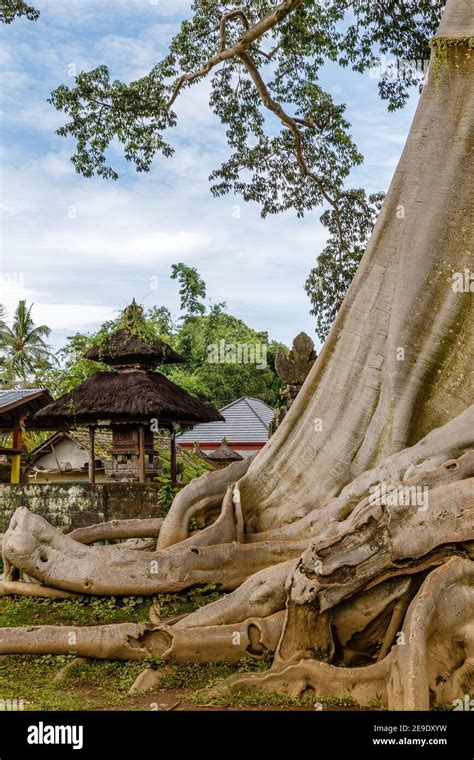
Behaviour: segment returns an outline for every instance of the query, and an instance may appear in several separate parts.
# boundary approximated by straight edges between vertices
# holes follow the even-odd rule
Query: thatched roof
[[[139,365],[151,367],[161,364],[182,363],[187,362],[185,358],[166,343],[158,339],[149,342],[141,339],[126,327],[111,334],[103,342],[92,347],[84,353],[84,357],[90,360],[101,362],[112,366]]]
[[[239,461],[243,459],[243,458],[240,454],[229,447],[224,439],[221,444],[219,448],[213,452],[207,455],[207,459],[211,461],[217,462],[232,461]]]
[[[150,424],[151,420],[156,418],[160,427],[169,426],[171,422],[178,422],[184,425],[222,420],[220,413],[210,404],[205,403],[190,395],[159,372],[137,370],[128,372],[101,372],[94,374],[77,387],[37,413],[34,418],[34,426],[39,429],[57,429],[69,425],[91,424],[101,421],[121,422]]]
[[[195,442],[191,451],[192,454],[197,457],[207,462],[208,462],[209,459],[207,454],[202,450],[198,442]]]

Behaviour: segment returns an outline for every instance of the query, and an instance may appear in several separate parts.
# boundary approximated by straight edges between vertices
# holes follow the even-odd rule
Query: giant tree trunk
[[[235,653],[260,657],[268,650],[275,652],[273,666],[267,673],[235,676],[221,688],[262,688],[300,693],[309,688],[321,696],[351,689],[364,705],[378,694],[389,708],[417,709],[463,697],[474,689],[474,413],[469,372],[472,368],[471,293],[454,288],[453,275],[468,269],[473,240],[471,181],[474,171],[474,69],[469,38],[474,35],[471,0],[449,0],[435,43],[436,64],[431,66],[409,136],[368,248],[327,341],[291,410],[268,444],[250,464],[203,476],[180,492],[164,522],[155,554],[80,546],[24,510],[15,515],[2,543],[7,572],[14,566],[54,588],[91,593],[147,593],[184,588],[209,579],[232,591],[224,598],[180,619],[157,622],[139,635],[139,646],[123,642],[123,630],[108,626],[95,645],[90,635],[78,652],[112,657],[119,641],[120,656],[157,654],[178,659],[237,659]],[[14,629],[0,634],[0,652],[61,650],[62,633],[48,628],[44,636],[16,638]],[[197,512],[213,514],[222,502],[219,519],[199,533],[188,537],[189,518]],[[147,569],[151,560],[158,564],[155,574]],[[231,633],[240,633],[233,651]]]

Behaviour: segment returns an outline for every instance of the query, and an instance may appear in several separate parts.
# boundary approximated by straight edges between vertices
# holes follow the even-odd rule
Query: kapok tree
[[[297,399],[273,437],[257,457],[203,476],[186,487],[176,498],[160,529],[156,553],[92,546],[59,533],[42,518],[18,509],[2,542],[7,582],[18,568],[52,589],[91,594],[148,594],[185,589],[204,582],[215,582],[229,594],[181,619],[161,620],[157,611],[148,625],[123,625],[71,629],[52,626],[1,630],[0,653],[74,651],[83,656],[144,659],[152,653],[177,660],[220,660],[273,653],[273,664],[267,672],[235,675],[218,688],[256,688],[300,694],[311,688],[317,696],[349,692],[364,705],[378,695],[390,709],[419,709],[450,702],[474,687],[474,415],[469,378],[472,365],[470,254],[473,238],[470,178],[473,173],[473,16],[470,0],[449,0],[432,47],[432,60],[411,131],[367,249],[327,339]],[[204,64],[196,46],[196,74],[185,73],[176,83],[173,98],[186,83],[213,70],[219,62],[237,60],[248,72],[258,97],[278,114],[285,127],[279,139],[294,163],[282,164],[281,183],[261,190],[278,204],[289,178],[294,183],[294,198],[311,184],[316,195],[323,191],[305,162],[307,112],[289,117],[269,94],[252,59],[261,53],[265,36],[280,26],[284,51],[290,28],[299,30],[304,52],[306,22],[316,14],[316,3],[287,0],[253,23],[242,6],[219,19],[219,46]],[[199,515],[213,521],[205,529],[189,535],[190,518]],[[243,25],[233,40],[228,36],[229,21]],[[270,154],[261,153],[256,163],[271,164]],[[205,45],[214,44],[202,26]],[[253,111],[256,129],[264,128]]]

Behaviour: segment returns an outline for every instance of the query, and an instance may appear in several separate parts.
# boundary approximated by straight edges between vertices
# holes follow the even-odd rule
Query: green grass
[[[0,699],[21,699],[26,702],[25,710],[67,710],[137,709],[136,701],[127,695],[128,690],[133,682],[144,666],[144,662],[127,662],[92,660],[86,664],[72,666],[65,680],[60,682],[54,682],[54,675],[74,657],[65,655],[57,656],[48,655],[42,656],[20,655],[22,656],[10,656],[0,659]]]
[[[340,707],[345,708],[350,707],[355,708],[360,707],[359,703],[352,697],[331,696],[327,697],[316,697],[311,690],[298,697],[294,697],[274,692],[268,692],[255,689],[248,691],[241,691],[236,689],[229,693],[211,697],[204,694],[188,695],[189,700],[197,704],[203,704],[244,709],[250,707],[261,707],[265,706],[277,708],[306,707],[314,707],[318,705],[329,708]]]
[[[95,625],[124,622],[147,622],[149,609],[151,602],[150,598],[136,597],[82,597],[60,600],[42,598],[14,596],[0,597],[0,627],[10,627],[47,624],[60,625]]]
[[[75,655],[13,655],[0,657],[0,700],[24,700],[28,710],[58,710],[145,709],[139,696],[128,696],[128,690],[140,672],[147,667],[164,670],[158,689],[178,691],[180,699],[194,705],[211,704],[218,706],[245,709],[250,707],[267,706],[280,709],[313,706],[317,702],[326,707],[357,707],[357,703],[351,696],[318,698],[310,691],[298,698],[253,689],[249,691],[234,691],[211,698],[196,692],[213,687],[226,678],[236,673],[248,673],[264,671],[271,665],[271,655],[257,661],[247,656],[238,663],[221,662],[211,663],[165,663],[157,656],[152,656],[147,660],[129,662],[94,660],[70,666],[64,680],[57,682],[54,677]],[[125,622],[147,622],[152,599],[140,597],[82,597],[60,600],[14,596],[0,598],[0,628],[48,624],[57,625],[95,625]],[[180,594],[160,594],[158,598],[163,618],[189,613],[223,596],[212,583]],[[373,709],[380,709],[380,705],[374,704]]]
[[[172,617],[184,614],[188,614],[209,603],[216,601],[226,595],[217,590],[217,585],[211,583],[204,586],[191,589],[184,593],[174,594],[169,593],[158,595],[162,619]]]
[[[85,595],[79,597],[62,600],[34,597],[12,596],[0,597],[0,627],[10,627],[47,624],[66,625],[95,625],[125,622],[147,622],[149,618],[149,610],[152,600],[148,597],[98,597]],[[192,612],[204,605],[221,598],[223,594],[217,591],[215,584],[208,584],[180,594],[163,594],[157,595],[160,605],[162,619]]]
[[[266,658],[258,660],[245,656],[239,663],[232,663],[224,661],[219,662],[167,664],[160,681],[160,688],[173,689],[182,688],[193,691],[212,687],[226,678],[236,673],[247,673],[263,671],[270,667],[270,659]]]

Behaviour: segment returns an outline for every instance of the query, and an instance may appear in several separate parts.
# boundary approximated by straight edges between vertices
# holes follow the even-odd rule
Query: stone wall
[[[94,523],[116,519],[157,517],[164,516],[165,512],[158,503],[160,484],[116,483],[100,483],[93,485],[86,483],[46,483],[42,484],[0,484],[0,533],[7,529],[11,516],[17,507],[26,506],[30,511],[43,516],[53,525],[65,533]]]

